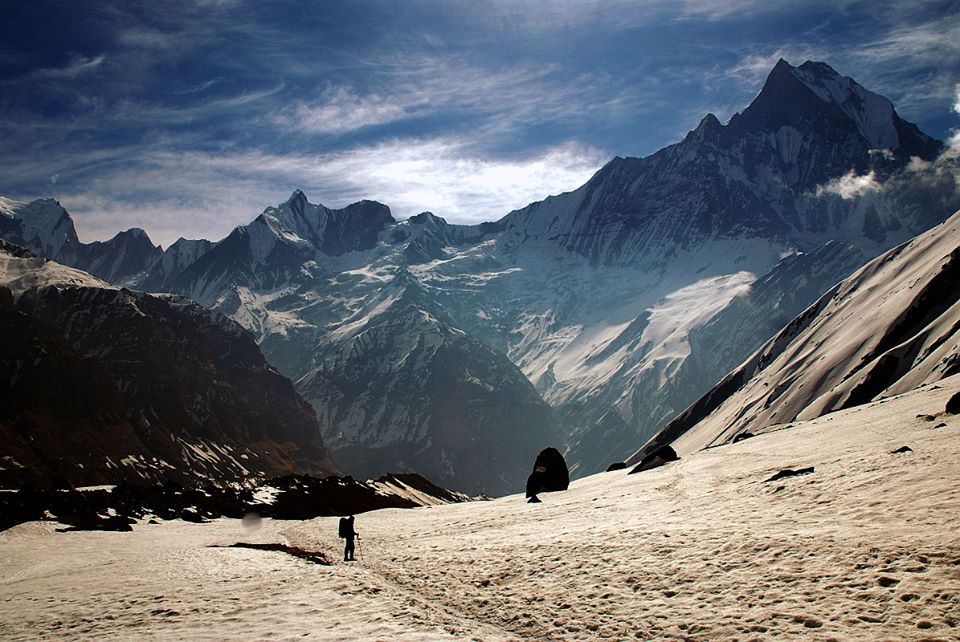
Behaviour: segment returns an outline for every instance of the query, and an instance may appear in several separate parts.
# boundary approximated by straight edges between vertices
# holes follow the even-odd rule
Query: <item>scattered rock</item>
[[[911,448],[905,445],[891,452],[890,454],[901,454],[906,453],[913,452]]]
[[[938,429],[943,428],[947,426],[947,424],[941,422],[933,427],[934,429]]]
[[[922,414],[918,414],[915,418],[930,422],[936,420],[936,416],[932,415]]]
[[[528,478],[526,488],[526,497],[532,497],[542,492],[550,492],[567,490],[569,486],[569,472],[564,459],[560,452],[555,448],[550,447],[541,451],[536,458],[533,471]]]
[[[917,628],[922,629],[929,629],[933,627],[932,621],[924,620],[919,620],[916,624]]]
[[[946,405],[945,409],[947,413],[957,415],[955,414],[960,414],[960,392],[957,392],[949,399]]]
[[[754,437],[755,435],[749,431],[745,431],[737,434],[733,439],[733,443],[737,443],[744,440]]]
[[[412,508],[423,504],[404,493],[391,494],[383,491],[383,487],[407,487],[447,503],[469,500],[467,496],[438,487],[419,475],[412,473],[386,475],[372,482],[360,482],[348,477],[319,478],[308,475],[289,475],[264,482],[275,494],[268,504],[257,500],[252,489],[227,489],[210,486],[186,487],[174,481],[146,486],[125,483],[93,490],[24,487],[18,491],[0,493],[0,531],[24,522],[45,519],[52,515],[69,530],[96,530],[129,531],[134,523],[145,518],[155,525],[160,520],[180,519],[198,524],[222,517],[240,519],[252,512],[264,517],[301,520],[322,516],[353,514],[384,508]]]
[[[899,584],[900,580],[891,577],[885,576],[880,576],[877,581],[880,586],[885,587],[890,587]]]
[[[793,469],[782,469],[764,482],[771,482],[786,478],[807,475],[815,472],[815,467],[805,467],[807,468]]]
[[[626,468],[626,462],[616,462],[612,463],[607,467],[606,472],[621,470]]]
[[[667,445],[659,448],[645,456],[638,465],[631,470],[629,474],[633,474],[661,466],[669,462],[676,461],[680,459],[675,450],[671,446]]]

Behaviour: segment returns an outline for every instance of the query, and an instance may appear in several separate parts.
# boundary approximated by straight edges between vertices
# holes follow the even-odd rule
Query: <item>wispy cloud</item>
[[[401,219],[428,209],[452,222],[469,223],[497,219],[513,209],[581,184],[608,158],[602,151],[574,143],[561,144],[522,158],[477,157],[469,141],[455,138],[399,139],[318,156],[251,151],[223,154],[196,152],[177,154],[158,152],[140,158],[134,166],[115,165],[106,168],[81,189],[62,190],[55,194],[77,219],[79,231],[84,238],[109,238],[119,229],[135,225],[146,229],[154,239],[168,244],[180,236],[220,238],[236,225],[248,222],[266,206],[283,200],[294,188],[303,188],[314,201],[337,207],[365,198],[382,201]]]
[[[960,71],[960,13],[956,11],[916,24],[896,25],[861,43],[853,43],[840,54],[843,64],[856,71],[862,84],[893,99],[900,112],[909,115],[940,107],[953,96],[953,90]]]
[[[335,86],[327,89],[317,103],[311,104],[300,101],[291,106],[283,108],[275,115],[276,122],[283,126],[296,131],[337,134],[355,131],[366,127],[390,123],[403,119],[416,111],[417,105],[399,104],[394,99],[375,94],[360,97],[352,88],[345,86]]]
[[[719,70],[718,76],[734,79],[749,87],[759,87],[781,57],[796,66],[807,60],[822,60],[828,57],[823,50],[813,47],[802,46],[804,47],[779,47],[767,53],[750,52],[745,55],[732,66],[724,70]]]
[[[882,191],[883,185],[878,182],[874,170],[864,175],[859,175],[852,170],[846,174],[840,177],[832,179],[827,183],[818,187],[816,191],[816,196],[836,195],[845,200],[849,200],[861,197],[872,192]]]
[[[88,57],[74,52],[66,64],[62,66],[36,69],[28,73],[28,77],[33,79],[50,78],[57,78],[72,79],[92,71],[101,66],[107,58],[106,54]]]

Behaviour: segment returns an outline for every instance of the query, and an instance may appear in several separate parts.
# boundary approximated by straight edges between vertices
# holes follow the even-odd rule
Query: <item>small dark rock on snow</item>
[[[891,452],[890,454],[900,454],[912,452],[912,449],[908,446],[905,445]]]
[[[610,472],[624,469],[627,467],[625,462],[616,462],[612,463],[607,467],[606,472]]]
[[[667,445],[659,448],[648,454],[642,459],[640,463],[631,470],[630,474],[633,474],[661,466],[669,462],[676,461],[680,459],[675,450],[671,446]]]
[[[807,468],[793,469],[784,469],[779,471],[764,482],[771,482],[786,478],[807,475],[815,472],[815,467],[805,467]]]

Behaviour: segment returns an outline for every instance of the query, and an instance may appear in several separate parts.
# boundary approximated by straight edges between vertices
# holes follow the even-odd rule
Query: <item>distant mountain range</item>
[[[633,451],[828,289],[868,260],[945,220],[960,205],[954,157],[942,154],[944,146],[898,116],[891,103],[819,62],[793,67],[781,59],[752,103],[724,125],[710,114],[681,141],[645,158],[615,158],[578,189],[534,203],[491,224],[456,226],[429,212],[398,223],[383,204],[365,201],[337,210],[310,203],[300,190],[218,242],[181,240],[163,251],[135,230],[101,244],[80,244],[66,211],[53,201],[0,202],[0,236],[115,283],[137,289],[173,291],[233,319],[253,334],[268,361],[291,380],[316,411],[326,447],[341,468],[362,477],[413,469],[442,484],[469,492],[495,494],[519,490],[536,453],[544,446],[563,444],[574,475],[596,471]]]

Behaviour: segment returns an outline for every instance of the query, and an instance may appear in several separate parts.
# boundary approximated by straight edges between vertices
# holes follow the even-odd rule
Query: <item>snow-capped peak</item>
[[[899,145],[899,138],[894,119],[894,108],[890,101],[864,88],[850,77],[842,76],[827,64],[821,62],[807,61],[798,67],[790,67],[790,72],[823,101],[836,105],[855,122],[858,129],[873,149],[896,149]]]
[[[4,215],[15,220],[20,228],[20,238],[15,240],[47,257],[58,258],[66,246],[72,246],[79,243],[72,219],[66,210],[53,197],[24,203],[3,199],[1,205]]]

